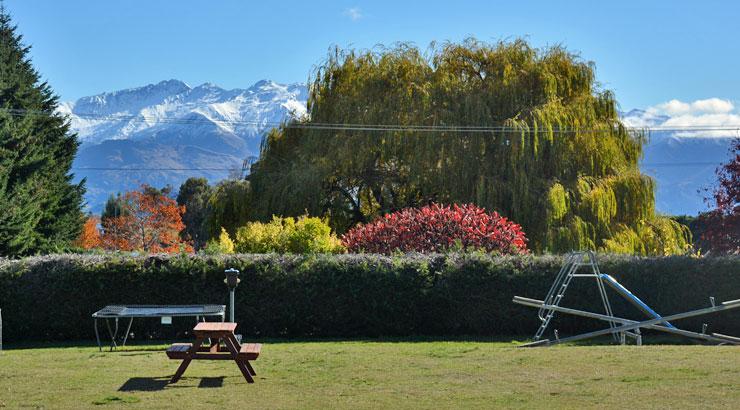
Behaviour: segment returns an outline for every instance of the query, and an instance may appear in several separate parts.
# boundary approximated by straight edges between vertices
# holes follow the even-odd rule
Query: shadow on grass
[[[133,377],[126,381],[123,385],[119,387],[118,391],[123,392],[146,392],[161,391],[166,388],[181,387],[188,387],[192,388],[194,386],[174,385],[169,385],[170,377]],[[197,388],[219,388],[223,386],[225,376],[220,376],[218,377],[201,377]],[[193,379],[188,377],[183,377],[183,379]]]
[[[169,383],[169,378],[161,377],[133,377],[126,381],[118,390],[122,392],[149,391],[162,391]]]
[[[224,376],[220,376],[218,377],[205,377],[200,380],[198,387],[201,388],[218,388],[223,386],[224,378]]]

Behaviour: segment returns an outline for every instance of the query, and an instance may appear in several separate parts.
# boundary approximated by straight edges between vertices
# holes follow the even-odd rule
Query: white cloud
[[[728,113],[734,110],[734,104],[730,101],[717,98],[709,98],[711,99],[698,100],[692,103],[692,108],[697,111],[706,113],[717,114],[724,113]]]
[[[650,127],[654,129],[667,129],[676,130],[674,135],[685,137],[735,137],[740,135],[740,114],[732,101],[718,98],[709,98],[690,102],[686,102],[674,99],[664,103],[648,108],[643,115],[625,118],[625,123],[630,126],[641,127]],[[701,130],[693,131],[689,130],[683,131],[682,128],[696,128]]]
[[[674,99],[665,103],[651,107],[651,111],[672,116],[691,114],[719,114],[732,112],[735,108],[731,101],[717,98],[708,98],[710,99],[697,100],[693,102],[685,102]]]
[[[629,127],[642,128],[650,128],[657,131],[661,129],[668,131],[673,135],[681,137],[695,137],[699,138],[716,137],[723,138],[740,136],[740,109],[736,108],[732,101],[718,98],[708,98],[706,99],[687,102],[678,100],[673,100],[650,107],[643,111],[635,110],[627,114],[623,119],[624,123]]]
[[[697,128],[702,128],[702,131],[682,131],[677,133],[678,136],[695,137],[731,137],[738,136],[738,132],[737,128],[740,128],[740,115],[733,113],[718,113],[714,114],[686,114],[672,117],[659,125],[664,128],[682,128],[686,127]],[[710,130],[713,128],[732,128],[733,126],[737,129],[732,129]]]
[[[361,9],[358,7],[353,7],[345,10],[343,14],[348,17],[353,21],[356,21],[364,17]]]

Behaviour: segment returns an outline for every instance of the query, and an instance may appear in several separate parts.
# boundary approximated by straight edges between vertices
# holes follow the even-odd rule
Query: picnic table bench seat
[[[241,347],[239,354],[239,356],[244,356],[248,360],[253,360],[257,359],[260,353],[261,349],[261,343],[252,343],[248,344],[244,343]]]
[[[192,343],[176,343],[167,348],[166,353],[169,359],[178,359],[180,360],[186,357],[188,352],[192,346]]]
[[[192,347],[192,343],[176,343],[167,348],[166,353],[169,359],[181,360],[187,357],[189,351]],[[207,359],[212,360],[217,359],[228,360],[233,358],[227,352],[219,351],[214,351],[211,347],[203,346],[198,349],[198,355],[192,359]],[[249,360],[254,360],[258,358],[261,350],[261,343],[246,343],[241,345],[239,353],[239,357]]]

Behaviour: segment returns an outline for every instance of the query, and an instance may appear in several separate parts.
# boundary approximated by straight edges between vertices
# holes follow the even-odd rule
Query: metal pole
[[[94,327],[97,343],[99,347],[99,351],[102,352],[102,346],[99,334],[98,327],[98,321],[97,316],[94,320]]]
[[[133,317],[131,317],[123,340],[122,347],[125,346],[127,339],[129,335],[133,320]]]
[[[2,337],[2,311],[0,308],[0,352],[1,352],[3,348]]]
[[[230,289],[230,307],[229,312],[230,318],[230,322],[234,323],[235,322],[234,315],[234,303],[235,305],[234,299],[235,289],[231,288],[233,289]]]

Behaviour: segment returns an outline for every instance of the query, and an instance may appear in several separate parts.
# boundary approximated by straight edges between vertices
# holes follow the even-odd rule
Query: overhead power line
[[[639,165],[645,167],[666,167],[689,166],[719,166],[722,164],[720,160],[719,162],[687,162],[665,163],[645,163]]]
[[[237,171],[242,170],[245,168],[236,166],[231,168],[214,168],[210,167],[204,168],[167,168],[133,167],[73,167],[70,169],[77,171],[104,171],[127,172],[161,171]],[[639,165],[643,168],[650,167],[687,167],[710,166],[720,166],[722,162],[676,162],[674,163],[643,163]]]
[[[265,128],[282,126],[288,128],[348,131],[391,131],[414,132],[444,132],[467,133],[516,132],[522,132],[526,127],[502,126],[442,125],[367,124],[357,123],[326,123],[259,121],[193,118],[160,117],[143,115],[125,115],[121,114],[109,115],[89,113],[74,113],[76,117],[93,120],[144,123],[157,123],[190,125],[215,123],[223,125],[242,126],[253,126]],[[629,131],[642,132],[698,132],[731,131],[740,132],[740,124],[734,125],[713,126],[709,125],[681,126],[623,127]],[[599,128],[556,127],[545,131],[555,133],[571,133],[606,132],[611,130],[607,127]],[[49,112],[41,111],[14,109],[0,109],[0,111],[13,116],[22,117],[44,115],[49,115]]]
[[[292,128],[347,131],[393,131],[416,132],[465,132],[480,133],[503,132],[522,132],[522,128],[507,126],[475,126],[453,125],[398,125],[382,124],[314,123],[257,121],[159,117],[140,115],[105,115],[89,113],[75,113],[78,117],[104,121],[137,122],[179,124],[202,124],[215,123],[231,125],[248,125],[264,127],[275,126],[282,126]],[[155,167],[72,167],[76,171],[125,172],[141,172],[164,171],[168,172],[187,171],[233,171],[244,170],[244,166],[240,167],[235,166],[230,168],[220,167],[189,167],[185,168]],[[734,131],[740,133],[740,124],[729,126],[635,127],[624,127],[629,130],[649,132],[693,132]],[[640,167],[680,167],[719,166],[721,162],[672,162],[668,163],[641,163]],[[12,116],[25,117],[29,116],[50,115],[47,111],[12,109],[6,109],[0,108],[0,113],[6,113]],[[597,129],[575,128],[562,127],[551,130],[553,133],[596,132],[607,132],[607,128]]]
[[[241,167],[223,168],[151,168],[129,167],[71,167],[72,170],[101,171],[128,171],[132,172],[143,171],[226,171],[241,170]]]

